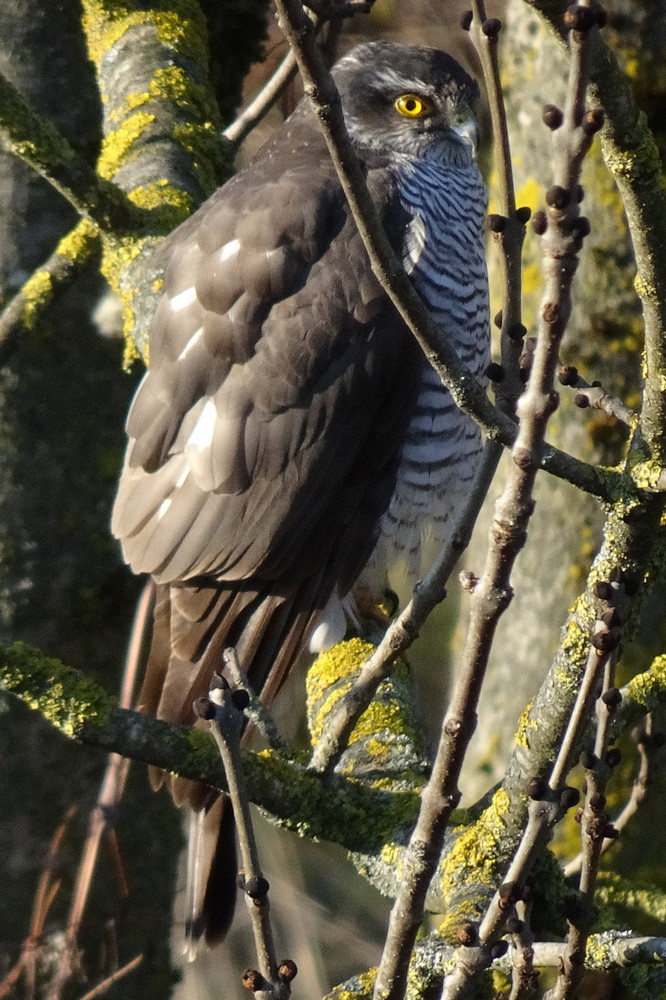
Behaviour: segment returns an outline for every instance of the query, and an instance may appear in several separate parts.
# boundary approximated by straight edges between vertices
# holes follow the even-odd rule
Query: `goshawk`
[[[152,574],[158,588],[153,643],[141,699],[144,710],[180,724],[193,721],[192,701],[205,693],[225,647],[234,645],[254,687],[267,701],[274,697],[299,652],[327,648],[345,635],[345,600],[360,578],[365,592],[381,593],[387,565],[400,558],[416,573],[423,535],[445,538],[450,517],[467,493],[479,462],[480,436],[475,424],[456,407],[375,278],[309,102],[304,100],[256,157],[168,238],[163,294],[150,329],[150,364],[126,421],[129,444],[113,516],[113,529],[134,572]],[[475,127],[469,110],[478,88],[453,58],[437,50],[377,42],[357,46],[333,70],[351,140],[365,171],[370,193],[392,245],[438,325],[477,376],[487,365],[489,323],[483,233],[485,192],[475,159]],[[202,903],[193,915],[192,932],[213,941],[225,932],[224,871],[224,835]],[[176,783],[175,795],[213,816],[212,797],[195,786]]]

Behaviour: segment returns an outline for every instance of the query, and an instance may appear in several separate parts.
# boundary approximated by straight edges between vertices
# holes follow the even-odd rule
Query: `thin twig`
[[[635,412],[625,405],[623,401],[609,394],[598,381],[590,383],[580,375],[574,366],[561,366],[558,377],[561,384],[577,390],[574,400],[575,405],[582,409],[589,407],[600,411],[628,426],[633,426],[636,416]]]
[[[93,1000],[104,993],[116,982],[138,967],[143,960],[143,955],[139,954],[132,960],[96,985],[93,989],[84,994],[79,1000]]]
[[[274,72],[255,97],[235,120],[222,133],[225,138],[237,148],[271,109],[295,75],[297,66],[293,52],[290,48]]]
[[[111,832],[117,808],[123,794],[130,766],[130,760],[115,753],[109,756],[96,804],[90,815],[88,833],[79,864],[67,926],[68,946],[74,956],[77,952],[77,941],[103,834]],[[130,637],[121,686],[120,707],[126,709],[131,708],[141,657],[141,647],[144,640],[154,594],[154,586],[150,583],[144,587],[138,602]],[[119,880],[123,896],[127,894],[127,886],[123,877]]]
[[[267,707],[255,693],[247,675],[240,665],[235,648],[231,647],[224,650],[222,656],[226,674],[231,682],[232,688],[241,688],[247,692],[249,701],[245,711],[246,715],[261,734],[270,748],[282,752],[288,750],[288,744],[279,732],[272,715]]]
[[[278,966],[270,917],[267,882],[262,875],[250,811],[250,803],[243,776],[240,752],[240,741],[243,725],[243,709],[247,703],[247,693],[221,685],[209,691],[209,698],[195,703],[197,713],[213,722],[211,730],[218,748],[226,776],[236,824],[242,866],[243,886],[251,921],[259,971],[253,974],[251,989],[258,997],[265,993],[273,1000],[288,1000],[290,993],[289,981],[281,975]],[[242,692],[246,696],[240,703],[238,697]]]

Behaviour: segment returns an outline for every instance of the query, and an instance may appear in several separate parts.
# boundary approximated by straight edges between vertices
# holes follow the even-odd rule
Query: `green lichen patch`
[[[666,700],[666,655],[660,655],[653,660],[649,670],[637,675],[627,684],[626,691],[627,695],[647,712],[653,711]]]
[[[206,27],[200,5],[193,0],[171,0],[167,3],[156,3],[148,10],[136,10],[133,5],[117,0],[83,0],[83,23],[91,60],[97,65],[109,50],[124,38],[125,34],[138,26],[149,25],[155,29],[159,41],[178,52],[187,55],[204,68],[208,63],[208,51]]]
[[[10,646],[0,646],[0,683],[4,689],[17,696],[31,708],[39,712],[53,725],[70,738],[80,733],[84,726],[105,724],[115,706],[115,701],[95,683],[61,661],[46,656],[38,650],[23,643],[15,643]]]
[[[118,171],[130,158],[132,154],[132,148],[141,138],[147,127],[154,123],[156,115],[143,111],[138,111],[126,117],[121,126],[109,133],[104,139],[97,166],[98,174],[106,180],[112,180]]]
[[[501,866],[506,859],[501,844],[505,838],[506,817],[510,808],[510,800],[504,789],[500,788],[494,793],[491,803],[474,824],[461,830],[453,830],[459,834],[451,849],[440,864],[439,873],[442,895],[445,900],[454,900],[458,894],[461,886],[470,888],[476,885],[481,887],[494,885]],[[439,931],[447,940],[454,940],[456,932],[461,922],[476,917],[487,904],[487,893],[479,892],[478,913],[473,898],[468,897],[458,905],[448,909]]]

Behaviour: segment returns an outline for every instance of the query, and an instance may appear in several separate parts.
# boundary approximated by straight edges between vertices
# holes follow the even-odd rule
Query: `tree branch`
[[[58,295],[73,283],[94,254],[100,250],[100,239],[98,231],[88,219],[84,217],[72,231],[59,242],[54,252],[44,265],[36,270],[7,305],[0,316],[0,366],[6,363],[18,344],[22,333],[33,328],[42,313],[48,308]]]

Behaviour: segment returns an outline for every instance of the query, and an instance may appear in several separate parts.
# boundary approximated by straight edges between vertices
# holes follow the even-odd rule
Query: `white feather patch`
[[[173,312],[178,312],[185,308],[196,300],[197,295],[195,287],[191,286],[173,297],[170,301],[170,306]]]
[[[185,358],[196,345],[202,337],[204,331],[203,327],[200,327],[187,342],[178,356],[178,360]]]
[[[228,242],[222,246],[219,252],[219,259],[221,263],[227,260],[238,252],[240,248],[240,242],[237,238]]]

